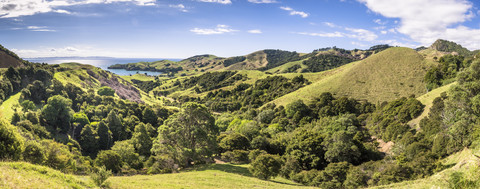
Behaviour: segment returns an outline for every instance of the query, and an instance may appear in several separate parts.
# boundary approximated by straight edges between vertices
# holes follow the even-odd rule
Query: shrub
[[[46,159],[45,149],[40,144],[35,141],[28,141],[25,148],[23,155],[24,160],[35,164],[42,164]]]
[[[109,188],[109,182],[106,182],[106,181],[112,174],[111,170],[107,170],[105,166],[102,166],[98,168],[97,171],[93,172],[90,174],[90,178],[92,179],[96,186],[103,188]]]
[[[267,180],[278,175],[280,171],[282,165],[282,161],[278,155],[265,154],[259,156],[252,162],[250,168],[249,166],[249,170],[252,174],[254,176],[261,179]]]
[[[115,92],[115,90],[107,86],[104,86],[102,87],[97,91],[98,95],[103,96],[114,96]]]
[[[17,129],[5,121],[4,120],[0,120],[0,159],[9,159],[18,160],[23,152],[24,144],[23,138],[20,136],[16,130]]]
[[[111,170],[112,172],[117,173],[121,171],[121,167],[123,163],[122,160],[122,159],[118,153],[112,150],[107,150],[105,151],[100,151],[96,159],[95,160],[95,165],[98,166],[106,166],[104,167],[108,170]]]
[[[222,160],[227,161],[225,162],[242,163],[248,163],[249,159],[249,152],[244,150],[235,150],[231,151],[228,151],[224,153],[221,154]]]

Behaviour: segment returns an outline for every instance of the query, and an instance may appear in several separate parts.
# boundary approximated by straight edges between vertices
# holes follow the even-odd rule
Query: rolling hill
[[[23,64],[24,60],[23,60],[16,55],[16,54],[0,45],[0,68],[17,67],[25,65]]]
[[[298,99],[306,101],[310,101],[317,97],[324,92],[331,92],[337,96],[346,96],[366,100],[375,103],[392,100],[404,96],[414,95],[419,96],[426,93],[425,85],[423,79],[428,67],[428,65],[422,55],[411,49],[407,48],[395,47],[386,50],[362,60],[322,73],[325,76],[321,79],[292,93],[288,94],[273,101],[276,105],[285,105]]]

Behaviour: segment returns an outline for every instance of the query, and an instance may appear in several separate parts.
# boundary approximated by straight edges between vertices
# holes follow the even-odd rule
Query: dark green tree
[[[100,88],[97,93],[99,94],[97,95],[104,96],[114,96],[115,94],[115,90],[107,86],[104,86]]]
[[[169,117],[161,127],[159,127],[159,134],[152,150],[156,155],[167,154],[177,162],[184,166],[190,166],[190,162],[202,162],[210,159],[216,147],[216,138],[219,132],[213,117],[204,105],[200,105],[196,103],[188,102],[183,105],[181,111]]]
[[[99,148],[98,143],[98,136],[95,130],[90,125],[86,125],[82,130],[80,136],[79,143],[82,148],[82,152],[86,155],[88,155],[92,157],[94,157],[98,151]]]
[[[72,118],[73,112],[71,108],[71,100],[59,95],[57,95],[49,98],[46,105],[42,108],[41,112],[41,116],[45,123],[61,133],[67,133],[70,129],[71,124],[70,123]]]
[[[103,121],[100,121],[97,125],[97,133],[99,138],[98,143],[99,146],[98,146],[100,150],[108,150],[113,144],[113,140],[111,131],[109,129]]]
[[[282,162],[281,158],[277,155],[265,154],[259,156],[252,162],[250,168],[249,166],[249,170],[252,174],[252,175],[258,178],[265,180],[267,180],[278,175],[282,166]]]
[[[128,134],[126,128],[123,124],[121,120],[114,110],[111,110],[107,117],[106,121],[108,127],[112,133],[113,139],[115,141],[123,140],[127,139]]]
[[[145,124],[143,123],[139,123],[135,128],[132,139],[132,144],[133,144],[135,148],[137,153],[144,156],[148,156],[150,155],[150,151],[152,147],[152,140],[149,135]]]

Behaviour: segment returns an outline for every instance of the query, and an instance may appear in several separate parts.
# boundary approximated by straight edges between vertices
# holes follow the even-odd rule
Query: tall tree
[[[127,133],[126,129],[122,123],[120,118],[119,118],[114,110],[111,110],[107,117],[106,121],[107,123],[108,128],[110,129],[112,133],[113,139],[115,141],[123,140],[127,138]]]
[[[161,127],[159,127],[159,134],[151,151],[157,155],[166,154],[173,158],[176,162],[185,166],[189,166],[193,161],[206,161],[212,154],[216,147],[216,138],[219,133],[218,128],[215,124],[215,120],[205,106],[192,102],[188,102],[183,105],[181,111],[169,117]]]
[[[92,157],[95,156],[98,151],[98,136],[97,134],[91,125],[86,125],[82,130],[80,136],[79,143],[81,146],[84,153],[84,155],[88,155]]]
[[[135,128],[134,133],[132,138],[132,142],[137,152],[141,155],[148,156],[150,155],[150,151],[152,147],[152,139],[151,139],[147,130],[147,126],[143,123],[139,123]]]
[[[99,138],[99,146],[98,146],[100,150],[108,150],[113,144],[113,140],[111,131],[109,129],[106,124],[102,121],[98,123],[97,127],[97,131]]]
[[[43,118],[47,125],[51,126],[53,129],[57,130],[61,133],[67,133],[70,129],[71,123],[70,125],[71,118],[72,120],[73,110],[69,107],[71,107],[71,100],[59,95],[54,96],[49,98],[46,105],[42,108],[41,113],[41,117]]]

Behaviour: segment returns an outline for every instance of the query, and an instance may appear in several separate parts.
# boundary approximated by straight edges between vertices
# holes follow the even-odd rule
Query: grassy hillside
[[[450,188],[448,181],[450,175],[455,172],[461,172],[468,177],[476,176],[478,174],[478,170],[480,162],[480,159],[478,158],[479,150],[464,149],[463,151],[459,152],[448,157],[441,162],[449,167],[450,167],[427,178],[410,181],[402,182],[384,186],[372,187],[378,189],[409,189],[413,188],[418,189],[429,189],[434,188],[443,189]]]
[[[16,54],[0,45],[0,68],[16,67],[21,66],[22,66],[24,61],[16,55]]]
[[[108,180],[112,183],[112,188],[142,188],[146,189],[153,188],[194,188],[198,189],[207,188],[262,188],[268,189],[269,188],[273,189],[282,188],[314,188],[310,187],[301,186],[285,179],[277,178],[272,181],[267,181],[258,179],[251,176],[246,166],[241,165],[221,164],[211,164],[213,165],[204,166],[191,171],[174,174],[145,175],[113,177]]]
[[[0,162],[0,188],[10,189],[9,188],[15,189],[18,188],[87,188],[93,188],[94,186],[91,182],[88,177],[78,177],[73,175],[65,174],[59,171],[46,167],[23,162]]]
[[[20,108],[19,101],[21,94],[20,92],[16,94],[11,96],[0,105],[0,117],[7,118],[5,119],[10,120],[15,112],[14,109],[14,108],[18,106],[19,110]]]
[[[324,92],[331,92],[337,96],[345,96],[367,100],[374,103],[396,99],[400,97],[414,95],[419,96],[426,93],[425,85],[423,79],[428,66],[422,55],[411,49],[407,48],[395,47],[397,48],[390,48],[377,54],[371,56],[361,61],[351,63],[335,69],[322,72],[323,78],[311,84],[292,93],[288,94],[273,101],[276,105],[285,105],[300,98],[305,101],[309,101],[317,97]]]
[[[409,122],[408,124],[412,126],[418,126],[419,122],[428,115],[433,104],[433,100],[438,97],[444,92],[447,92],[450,88],[452,86],[456,84],[456,82],[449,84],[435,89],[421,96],[417,97],[417,101],[418,99],[424,106],[425,104],[424,110],[421,115],[414,119]]]

